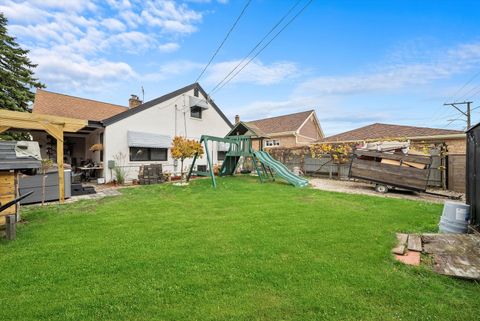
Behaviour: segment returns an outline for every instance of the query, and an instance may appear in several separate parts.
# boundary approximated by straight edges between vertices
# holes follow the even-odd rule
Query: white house
[[[128,108],[50,92],[38,89],[33,109],[34,113],[52,114],[89,120],[89,126],[77,134],[65,134],[65,161],[71,163],[73,167],[81,168],[86,162],[94,162],[100,169],[96,175],[110,181],[115,177],[110,167],[114,164],[125,168],[128,181],[137,178],[139,167],[144,164],[161,163],[165,172],[180,173],[180,162],[173,161],[170,151],[173,137],[177,135],[199,140],[202,134],[223,137],[231,130],[232,125],[216,104],[208,98],[206,93],[198,83],[190,85],[142,104],[135,95],[130,99]],[[44,133],[33,133],[34,139],[40,142],[43,156],[48,158],[48,136]],[[225,155],[223,146],[215,144],[209,147],[214,165]],[[207,162],[205,157],[196,162],[197,166],[206,166]],[[188,169],[191,160],[187,160],[184,165]]]

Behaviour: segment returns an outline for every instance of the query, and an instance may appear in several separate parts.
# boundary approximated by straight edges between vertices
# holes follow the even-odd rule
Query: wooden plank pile
[[[354,157],[351,164],[350,176],[354,178],[362,179],[397,187],[418,191],[425,191],[427,186],[429,171],[431,160],[430,156],[411,154],[404,154],[401,151],[396,153],[358,149],[354,153]]]
[[[144,185],[157,184],[165,182],[165,177],[163,174],[162,169],[162,165],[160,164],[151,164],[147,165],[144,165],[140,166],[139,172],[138,179],[140,185]]]
[[[415,155],[422,156],[422,158],[418,159],[414,159],[410,160],[410,158],[406,159],[402,159],[398,160],[396,159],[382,158],[381,163],[393,165],[397,166],[410,167],[416,168],[419,169],[424,169],[427,167],[427,163],[423,162],[423,159],[427,156],[422,153],[410,150],[408,154],[405,155],[411,156]],[[421,162],[417,161],[421,160]]]

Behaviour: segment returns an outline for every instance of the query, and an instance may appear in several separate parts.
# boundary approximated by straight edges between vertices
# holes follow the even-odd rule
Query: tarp
[[[131,147],[159,148],[170,148],[172,144],[172,138],[167,135],[163,135],[152,133],[132,131],[128,131],[127,134],[128,146]]]
[[[32,158],[38,160],[42,160],[41,154],[38,142],[34,141],[17,141],[16,144],[15,149],[16,157],[19,158]]]

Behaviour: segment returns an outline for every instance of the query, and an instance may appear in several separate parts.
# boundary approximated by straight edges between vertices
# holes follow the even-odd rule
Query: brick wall
[[[321,138],[318,131],[317,127],[313,118],[312,116],[311,119],[310,117],[301,129],[300,128],[299,134],[305,136],[309,137],[315,140],[317,140]]]
[[[466,139],[452,139],[451,140],[447,140],[444,142],[448,145],[447,146],[448,153],[453,154],[466,154]]]

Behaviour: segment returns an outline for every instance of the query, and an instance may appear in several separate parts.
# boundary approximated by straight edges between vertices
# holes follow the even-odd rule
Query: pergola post
[[[45,123],[43,124],[45,131],[56,139],[56,158],[58,171],[59,193],[59,199],[60,203],[63,203],[65,199],[64,172],[64,147],[63,126],[61,125],[51,124]]]
[[[64,148],[63,139],[61,140],[57,139],[57,151],[56,151],[58,171],[59,191],[59,199],[60,203],[64,203],[65,198],[64,171]]]

